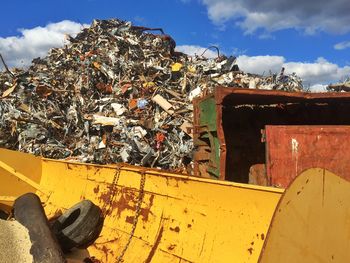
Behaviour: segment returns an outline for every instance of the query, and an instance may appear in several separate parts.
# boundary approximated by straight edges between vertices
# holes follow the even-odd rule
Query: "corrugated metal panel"
[[[344,178],[350,180],[350,126],[266,126],[266,138],[267,176],[271,185],[286,188],[296,176],[308,168],[324,168]]]

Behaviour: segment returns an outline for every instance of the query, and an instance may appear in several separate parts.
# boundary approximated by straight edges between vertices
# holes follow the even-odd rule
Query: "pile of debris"
[[[327,86],[327,90],[331,92],[349,92],[350,90],[350,77],[343,82],[334,84],[331,84]]]
[[[82,30],[75,38],[69,37],[70,44],[62,48],[55,48],[50,51],[47,57],[34,59],[31,66],[27,69],[8,70],[0,74],[0,86],[1,90],[0,113],[2,117],[0,124],[0,147],[8,148],[56,159],[65,159],[102,164],[122,162],[138,165],[181,171],[185,170],[192,160],[193,142],[190,128],[192,124],[193,98],[211,91],[218,85],[246,88],[271,89],[293,91],[302,91],[301,79],[294,75],[287,76],[283,74],[265,77],[240,72],[233,57],[219,56],[215,59],[207,59],[202,56],[191,57],[175,51],[175,41],[161,30],[134,26],[129,22],[113,20],[95,20],[90,27]],[[162,34],[150,34],[150,30],[160,30]]]

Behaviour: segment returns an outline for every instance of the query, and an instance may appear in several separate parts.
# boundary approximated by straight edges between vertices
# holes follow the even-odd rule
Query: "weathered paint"
[[[230,131],[224,131],[223,124],[223,108],[244,105],[273,105],[277,108],[283,109],[284,105],[288,104],[299,103],[303,104],[312,103],[335,105],[342,103],[350,105],[350,93],[315,93],[289,92],[269,90],[244,89],[236,88],[216,87],[213,93],[202,98],[194,100],[194,142],[197,148],[197,154],[194,155],[195,169],[194,173],[197,176],[216,178],[226,181],[229,176],[227,173],[227,164],[228,150],[233,147],[226,141],[225,132],[230,133]],[[210,140],[210,144],[205,144],[201,139],[204,135],[202,134],[207,134],[207,136],[214,135],[215,143]],[[345,122],[336,123],[336,117],[333,124],[350,124],[350,121]],[[336,105],[333,114],[337,114]],[[203,152],[209,153],[205,157]],[[318,116],[321,121],[323,116]],[[286,120],[286,125],[291,124]],[[213,124],[216,124],[216,128],[214,128]],[[303,123],[305,126],[309,123]],[[323,123],[326,125],[331,123]],[[240,140],[240,138],[235,139]]]
[[[350,182],[324,169],[313,168],[305,171],[297,177],[283,195],[277,207],[270,226],[264,247],[261,254],[259,262],[264,263],[284,263],[305,262],[310,263],[333,262],[350,262],[350,240],[349,236],[350,224],[349,216],[350,212]]]
[[[143,173],[146,177],[141,209],[141,214],[138,220],[135,233],[123,259],[128,262],[257,262],[272,216],[283,190],[266,187],[247,185],[167,173],[159,170],[128,166],[104,166],[73,163],[36,158],[30,155],[0,149],[0,159],[38,183],[50,192],[48,196],[37,192],[43,199],[46,212],[49,218],[57,216],[57,211],[63,211],[83,199],[89,199],[102,208],[105,213],[104,226],[100,236],[93,245],[88,248],[88,253],[103,262],[115,262],[127,242],[134,221],[136,205],[140,192],[140,180]],[[35,189],[16,179],[12,180],[13,176],[0,168],[0,192],[13,197]],[[111,185],[116,174],[120,176],[115,185]],[[28,163],[28,170],[26,170],[24,163]],[[5,204],[12,205],[8,200]],[[37,171],[33,175],[30,171]]]
[[[195,103],[194,114],[196,117],[194,120],[194,144],[196,145],[197,149],[194,155],[194,159],[197,161],[194,164],[194,172],[196,175],[200,174],[206,177],[211,177],[217,179],[220,177],[220,151],[216,150],[220,148],[220,142],[217,133],[217,122],[219,121],[216,117],[217,107],[215,99],[211,97],[207,99],[200,102],[202,103]],[[200,172],[201,168],[199,164],[204,162],[206,163],[205,171]],[[208,148],[207,140],[210,143]]]
[[[267,175],[270,185],[286,188],[296,176],[306,169],[316,167],[321,167],[350,180],[350,126],[266,126],[265,130],[267,158]]]

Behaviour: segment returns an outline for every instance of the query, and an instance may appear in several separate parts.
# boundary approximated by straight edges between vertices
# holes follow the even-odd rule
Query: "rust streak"
[[[103,251],[104,255],[105,253],[106,258],[106,262],[108,262],[108,259],[109,251],[107,247],[103,245],[101,249],[99,250]]]
[[[170,231],[171,230],[178,233],[179,231],[180,233],[180,229],[179,226],[177,226],[174,228],[170,227]]]
[[[161,248],[159,248],[159,251],[161,251],[169,255],[170,255],[175,258],[180,260],[181,262],[194,263],[194,262],[184,258],[175,254],[170,252],[170,251],[165,250]]]
[[[151,209],[153,205],[154,199],[154,195],[150,195],[149,200],[149,205],[145,208],[141,208],[140,215],[142,216],[142,220],[145,222],[149,221],[148,220],[149,214],[152,214]]]
[[[321,176],[323,176],[322,180],[323,178],[322,191],[322,206],[324,206],[324,202],[325,190],[325,169],[323,169],[323,175]]]
[[[116,239],[112,239],[104,242],[95,242],[93,246],[97,249],[98,249],[97,245],[101,245],[109,243],[113,243],[119,240],[119,238],[114,238]]]
[[[136,210],[136,206],[137,198],[136,194],[132,191],[129,191],[125,189],[122,189],[121,191],[121,195],[118,201],[114,201],[112,204],[112,208],[116,208],[117,210],[117,215],[119,218],[121,214],[124,210],[128,209],[129,210]]]
[[[206,232],[204,235],[202,244],[201,249],[199,255],[201,256],[202,253],[204,248],[204,244],[206,239]]]
[[[117,210],[116,213],[117,217],[120,218],[121,214],[124,210],[129,210],[134,211],[136,210],[136,206],[138,194],[136,191],[126,188],[121,188],[120,192],[119,193],[119,199],[115,200],[112,202],[111,198],[113,197],[113,192],[111,188],[112,187],[109,187],[110,189],[100,195],[99,199],[105,203],[106,204],[112,203],[111,204],[111,208],[113,209],[109,209],[110,214],[113,210]],[[151,209],[153,205],[154,201],[154,194],[152,194],[149,198],[149,203],[145,206],[147,207],[141,207],[140,214],[142,217],[143,222],[147,222],[149,218],[149,215],[152,214]],[[105,211],[105,206],[101,209]]]
[[[173,250],[176,246],[176,244],[172,244],[166,249],[171,250]]]
[[[99,193],[99,185],[97,185],[93,190],[95,194]]]
[[[100,194],[99,199],[103,204],[102,208],[101,208],[104,214],[109,215],[110,215],[112,211],[111,209],[107,209],[107,206],[111,203],[113,196],[113,189],[112,191],[111,186],[108,186],[109,190],[105,192]]]
[[[163,231],[163,225],[160,229],[160,230],[158,234],[155,242],[146,260],[145,259],[145,263],[150,263],[157,249],[162,237]]]
[[[134,216],[127,216],[125,220],[126,223],[133,224],[134,222]]]

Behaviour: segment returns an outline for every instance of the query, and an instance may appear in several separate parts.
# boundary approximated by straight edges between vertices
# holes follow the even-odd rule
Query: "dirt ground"
[[[33,258],[30,253],[31,243],[28,230],[22,225],[16,221],[12,221],[0,220],[0,262],[5,263],[11,263],[16,262],[29,263],[33,262]]]

